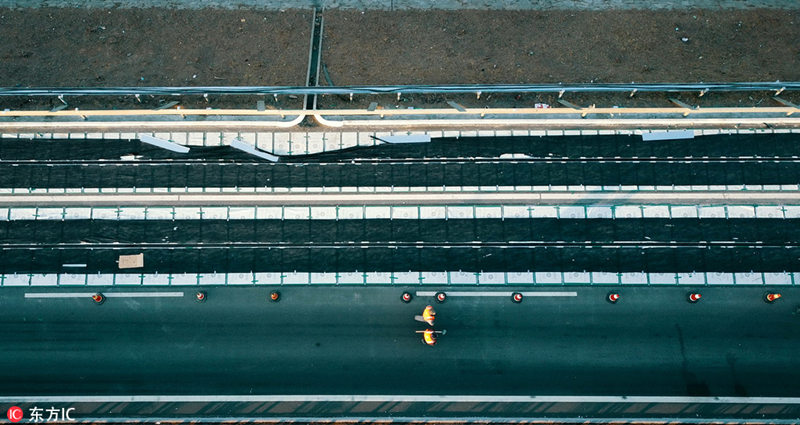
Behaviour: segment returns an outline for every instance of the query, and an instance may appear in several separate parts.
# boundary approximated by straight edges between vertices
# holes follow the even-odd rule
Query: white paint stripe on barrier
[[[513,292],[479,291],[444,291],[448,297],[508,297],[512,296]],[[551,291],[547,292],[522,292],[523,296],[538,297],[576,297],[578,292],[567,291],[569,292],[558,292]],[[415,296],[434,296],[438,292],[432,291],[417,291]]]
[[[173,297],[184,297],[184,292],[111,292],[102,294],[108,298],[150,298]],[[25,293],[23,298],[75,298],[92,297],[96,293]]]
[[[131,395],[109,396],[94,395],[84,396],[0,396],[0,403],[40,403],[44,402],[63,403],[75,402],[80,403],[193,402],[410,402],[433,403],[627,403],[710,404],[780,404],[793,405],[800,404],[800,397],[719,397],[685,396],[563,396],[556,395],[538,396],[501,396],[427,395]]]

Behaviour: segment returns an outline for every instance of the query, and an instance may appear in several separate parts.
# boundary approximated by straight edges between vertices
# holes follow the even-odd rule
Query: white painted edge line
[[[184,297],[184,292],[111,292],[102,294],[108,298],[140,298],[173,297]],[[90,293],[25,293],[23,298],[77,298],[90,297],[96,294],[94,292]]]
[[[437,403],[443,402],[458,403],[492,402],[503,403],[549,403],[556,402],[573,403],[577,402],[590,403],[664,403],[685,404],[689,403],[702,404],[800,404],[800,397],[724,397],[660,396],[461,396],[439,395],[125,395],[119,396],[0,396],[0,403],[73,402],[95,402],[99,403],[114,402],[414,402]]]
[[[456,297],[508,297],[512,296],[513,292],[481,291],[440,291],[445,293],[449,297],[453,296]],[[551,291],[547,292],[538,292],[521,292],[523,296],[538,297],[576,297],[578,292],[555,292]],[[415,296],[435,296],[436,291],[417,291]]]

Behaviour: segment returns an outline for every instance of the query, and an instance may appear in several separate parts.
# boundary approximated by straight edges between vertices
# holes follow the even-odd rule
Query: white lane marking
[[[512,296],[513,292],[481,291],[440,291],[445,293],[447,296],[466,297],[508,297]],[[553,292],[536,291],[538,292],[521,292],[523,296],[538,297],[576,297],[578,292],[567,292],[565,291]],[[434,296],[438,292],[432,291],[417,291],[416,296]]]
[[[168,297],[183,297],[185,292],[111,292],[102,294],[108,298],[145,298]],[[87,292],[85,293],[25,293],[23,298],[75,298],[90,297],[96,294]]]
[[[121,402],[423,402],[436,403],[441,402],[460,403],[490,402],[521,403],[548,403],[552,402],[577,403],[666,403],[683,404],[687,403],[710,404],[800,404],[800,397],[719,397],[665,396],[464,396],[436,395],[202,395],[125,395],[121,396],[22,396],[0,397],[0,403],[73,402],[95,402],[100,403]]]
[[[62,267],[67,268],[86,268],[87,266],[87,264],[80,264],[77,263],[73,264],[63,264]]]

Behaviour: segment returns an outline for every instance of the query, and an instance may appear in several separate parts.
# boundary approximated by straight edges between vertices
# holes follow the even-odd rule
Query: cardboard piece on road
[[[120,255],[118,261],[119,269],[141,268],[144,264],[143,257],[143,253],[133,255]]]

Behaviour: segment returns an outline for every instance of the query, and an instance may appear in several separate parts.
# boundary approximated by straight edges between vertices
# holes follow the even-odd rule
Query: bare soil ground
[[[109,10],[44,8],[40,9],[0,9],[0,86],[54,86],[58,87],[228,85],[304,85],[306,76],[311,11],[257,11],[138,9],[115,9]]]
[[[324,60],[335,84],[412,84],[614,82],[783,81],[800,79],[800,11],[765,10],[615,11],[364,11],[327,10],[325,18]]]
[[[800,81],[800,9],[792,11],[770,9],[661,11],[480,11],[474,10],[378,11],[326,10],[322,59],[335,85],[603,82]],[[0,9],[0,87],[29,86],[35,87],[304,85],[306,79],[311,12],[296,10],[281,11],[140,9],[74,9],[66,8]],[[319,107],[363,107],[375,99],[384,107],[446,106],[446,100],[456,100],[468,106],[529,106],[534,102],[556,103],[553,95],[484,95],[479,101],[474,95],[378,97],[356,96],[354,103],[335,95],[319,98]],[[768,101],[769,93],[718,95],[712,93],[699,100],[695,95],[675,95],[690,104],[758,105]],[[60,105],[57,99],[0,98],[0,107],[34,109]],[[580,105],[622,105],[614,95],[570,95],[569,100]],[[239,101],[231,97],[211,97],[209,101],[182,99],[183,106],[228,107]],[[157,106],[172,98],[149,98],[138,104],[130,97],[119,97],[110,108]],[[666,96],[639,95],[626,101],[625,106],[667,103]],[[265,97],[268,108],[299,107],[301,99]],[[96,108],[91,99],[69,99],[70,107]],[[247,98],[243,107],[254,107],[256,99]],[[785,93],[785,98],[798,101],[798,93]]]

